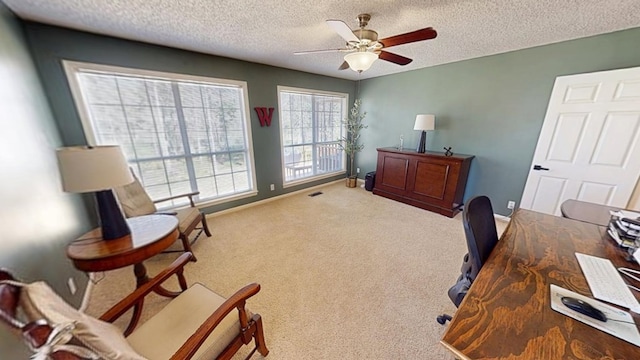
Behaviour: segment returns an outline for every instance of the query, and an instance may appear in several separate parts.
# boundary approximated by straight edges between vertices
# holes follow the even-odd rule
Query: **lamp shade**
[[[416,116],[416,120],[414,126],[414,130],[420,130],[424,131],[433,130],[435,129],[435,116],[430,114],[420,114]]]
[[[364,52],[358,52],[350,53],[344,56],[344,60],[348,63],[351,69],[358,72],[361,72],[369,69],[375,60],[378,59],[378,55],[374,53],[370,52],[362,51]]]
[[[119,146],[78,146],[61,148],[56,151],[63,189],[64,191],[78,193],[91,192],[109,189],[118,186],[128,184],[134,181],[126,160]]]

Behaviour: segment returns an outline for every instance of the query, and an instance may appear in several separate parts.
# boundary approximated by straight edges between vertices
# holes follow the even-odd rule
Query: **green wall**
[[[0,267],[6,268],[24,281],[45,280],[65,299],[76,306],[80,304],[86,281],[85,275],[76,271],[65,255],[66,244],[90,228],[84,204],[79,196],[62,193],[54,150],[62,144],[39,79],[25,43],[23,30],[20,22],[0,1],[0,109],[0,168],[0,227],[2,231],[0,238]],[[29,353],[19,337],[5,326],[0,325],[0,359],[27,359]],[[72,276],[79,285],[79,291],[72,297],[65,282]]]
[[[400,135],[404,135],[404,147],[414,148],[419,138],[419,132],[412,130],[416,114],[431,113],[436,115],[436,130],[427,134],[427,150],[442,151],[444,146],[450,146],[455,153],[476,155],[472,165],[464,199],[481,194],[491,197],[495,213],[509,214],[506,205],[508,200],[520,201],[554,81],[556,76],[640,66],[640,28],[628,30],[443,65],[361,81],[360,90],[364,110],[368,112],[366,122],[370,127],[363,132],[362,139],[367,148],[359,155],[357,163],[363,172],[376,170],[376,147],[398,146]]]
[[[30,47],[50,101],[52,110],[62,134],[65,145],[86,144],[80,120],[75,108],[61,62],[62,59],[127,67],[245,81],[248,85],[248,90],[258,194],[257,196],[202,209],[206,212],[212,212],[275,196],[344,177],[343,175],[294,187],[282,189],[281,157],[278,114],[274,112],[271,127],[261,127],[253,107],[273,107],[277,109],[277,85],[348,93],[351,100],[354,95],[355,83],[351,81],[209,55],[92,34],[35,23],[27,22],[25,26]],[[270,184],[275,184],[276,191],[270,191]]]

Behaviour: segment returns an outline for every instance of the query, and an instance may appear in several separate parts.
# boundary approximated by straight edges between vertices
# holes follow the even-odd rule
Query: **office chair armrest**
[[[237,308],[239,311],[241,331],[245,331],[249,326],[249,321],[244,307],[247,299],[258,293],[260,289],[260,285],[256,283],[252,283],[239,290],[218,307],[187,340],[170,359],[174,360],[191,358],[202,344],[213,331],[218,324],[232,311]],[[249,339],[245,339],[248,344]]]
[[[148,282],[144,284],[108,310],[99,319],[108,322],[113,322],[131,308],[143,301],[145,296],[151,292],[160,288],[163,282],[175,274],[177,277],[182,291],[187,289],[186,280],[183,273],[184,267],[193,257],[193,253],[186,252],[179,257],[168,267],[158,274]],[[133,330],[137,324],[138,319],[132,318],[128,328]]]
[[[190,202],[191,207],[195,207],[195,204],[193,200],[193,196],[195,196],[199,194],[199,192],[190,192],[192,193],[187,193],[173,196],[165,198],[154,200],[153,199],[153,203],[158,203],[167,201],[175,199],[184,197],[188,197]]]

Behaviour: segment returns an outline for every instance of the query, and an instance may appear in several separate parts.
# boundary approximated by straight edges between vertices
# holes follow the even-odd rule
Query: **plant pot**
[[[346,186],[350,188],[353,188],[357,186],[357,177],[348,177],[346,180]]]

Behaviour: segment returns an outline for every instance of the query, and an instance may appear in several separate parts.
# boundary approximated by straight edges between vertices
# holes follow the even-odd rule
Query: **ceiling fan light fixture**
[[[353,52],[355,53],[350,53],[344,56],[344,60],[348,63],[350,68],[355,71],[360,72],[368,70],[376,59],[378,59],[378,55],[376,53],[368,52]]]

